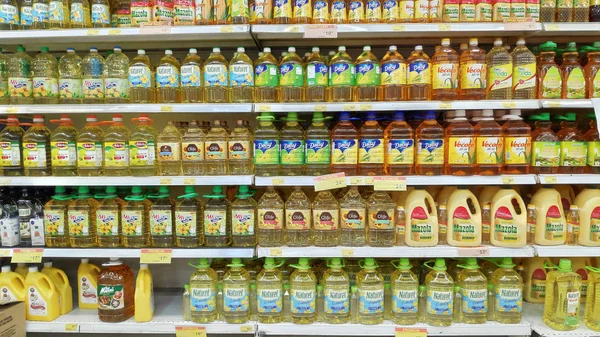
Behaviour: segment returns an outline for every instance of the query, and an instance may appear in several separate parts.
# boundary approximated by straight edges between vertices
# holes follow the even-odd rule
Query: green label
[[[587,165],[590,166],[600,166],[600,141],[589,141],[591,142],[587,142],[588,146],[587,151]]]
[[[120,310],[124,308],[124,302],[125,298],[123,285],[110,285],[98,284],[98,301],[99,309],[104,310]]]
[[[355,68],[354,64],[343,62],[339,62],[332,64],[329,70],[329,82],[330,86],[350,86],[355,85]]]
[[[573,166],[577,167],[586,165],[587,157],[587,146],[586,142],[572,141],[560,141],[560,166]]]
[[[585,92],[586,87],[586,83],[582,69],[583,68],[574,68],[568,76],[567,81],[567,98],[572,99],[581,98],[585,98],[586,93]]]
[[[316,139],[312,140],[307,138],[306,145],[306,152],[305,156],[306,164],[329,164],[331,159],[331,147],[329,139]]]
[[[300,165],[304,163],[304,140],[281,140],[280,143],[280,163],[286,165]]]
[[[561,98],[562,82],[561,76],[557,66],[551,66],[547,71],[542,81],[542,98]]]
[[[248,0],[233,0],[231,3],[231,17],[244,17],[249,18],[249,11]]]
[[[546,142],[534,141],[532,149],[532,165],[539,167],[555,167],[559,166],[560,158],[560,142]]]
[[[130,166],[144,166],[153,165],[156,157],[154,141],[138,141],[130,140],[129,145]]]
[[[254,140],[254,161],[255,165],[274,165],[279,164],[280,149],[278,140]]]
[[[98,167],[98,168],[102,167],[103,157],[102,142],[77,142],[77,147],[78,159],[77,163],[78,167]]]
[[[288,62],[281,65],[280,68],[280,73],[279,78],[280,86],[285,86],[300,87],[304,86],[304,72],[303,68],[301,64],[292,63]]]
[[[356,84],[362,86],[376,86],[380,85],[380,68],[379,64],[375,63],[366,63],[357,65]]]
[[[327,65],[323,63],[312,63],[307,65],[307,86],[328,86],[328,72]]]
[[[278,87],[279,79],[277,71],[277,66],[273,64],[263,63],[265,64],[260,64],[255,67],[255,86],[260,87]]]

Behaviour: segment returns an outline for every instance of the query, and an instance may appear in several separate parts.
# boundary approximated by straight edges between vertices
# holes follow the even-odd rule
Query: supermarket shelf
[[[600,174],[539,174],[538,177],[538,182],[541,184],[600,184]]]
[[[169,176],[161,177],[157,176],[149,177],[134,177],[130,176],[116,177],[101,176],[99,177],[62,177],[53,176],[43,177],[31,177],[27,176],[11,177],[0,177],[0,186],[151,186],[164,185],[181,186],[185,185],[206,186],[211,186],[216,184],[225,185],[251,185],[253,182],[253,175],[227,175],[225,176]]]
[[[491,246],[487,246],[468,248],[455,247],[443,245],[439,245],[434,247],[410,247],[406,246],[386,247],[372,247],[368,246],[360,247],[317,247],[313,246],[309,247],[278,247],[270,248],[257,246],[257,257],[310,257],[355,257],[396,258],[401,257],[414,258],[445,257],[465,257],[470,256],[493,257],[534,257],[534,250],[531,246],[527,246],[520,248],[507,248]]]
[[[108,258],[112,257],[127,258],[140,258],[140,249],[130,248],[89,248],[85,249],[79,248],[55,248],[33,247],[34,248],[43,248],[43,257],[50,258],[70,258],[74,257],[81,258]],[[254,257],[254,248],[209,248],[187,249],[182,249],[172,248],[172,258],[202,258],[200,257],[211,258],[217,257],[226,258],[232,258],[236,257],[243,258],[250,258]],[[8,256],[12,256],[12,249],[8,249]]]
[[[598,247],[574,246],[570,245],[548,246],[533,245],[535,252],[536,256],[543,257],[600,257],[600,248]]]
[[[593,35],[596,36],[600,33],[600,23],[581,22],[577,22],[563,23],[554,22],[552,23],[543,23],[543,30],[536,35],[541,36],[567,36],[572,37],[576,35],[579,36]]]
[[[593,108],[591,99],[541,99],[540,102],[542,108],[569,108],[576,109],[589,108]]]
[[[543,316],[543,304],[535,304],[523,302],[523,319],[531,324],[531,329],[540,337],[596,337],[600,336],[600,332],[595,332],[587,328],[580,318],[580,324],[578,329],[571,331],[557,331],[552,329],[543,323],[542,314]],[[584,315],[583,305],[580,311],[581,317]]]
[[[133,114],[146,113],[249,113],[253,111],[253,104],[239,104],[235,103],[227,104],[208,103],[202,104],[189,104],[180,103],[176,104],[93,104],[58,104],[36,105],[0,105],[0,114],[111,114],[118,113],[122,114],[129,113]]]

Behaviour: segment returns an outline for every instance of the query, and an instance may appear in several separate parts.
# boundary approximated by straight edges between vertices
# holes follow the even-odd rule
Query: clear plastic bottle
[[[33,21],[33,0],[24,0],[20,2],[20,12],[19,10],[20,16],[20,25],[21,25],[20,29],[27,30],[28,30],[32,29]],[[46,8],[46,12],[47,14],[47,10]]]
[[[0,11],[0,15],[3,19],[3,21],[0,25],[0,30],[19,30],[19,8],[18,4],[16,0],[6,0],[2,2],[2,8]]]
[[[587,148],[584,137],[577,127],[576,114],[572,112],[568,112],[558,117],[561,122],[561,130],[556,134],[560,141],[560,166],[559,171],[562,173],[567,173],[571,174],[576,173],[583,173],[585,169],[587,158]]]
[[[312,204],[313,214],[313,222],[314,244],[315,246],[326,247],[337,246],[339,242],[339,204],[336,198],[332,195],[330,191],[320,191],[314,199]]]
[[[11,105],[24,104],[33,104],[33,90],[32,86],[33,84],[31,68],[32,58],[25,52],[25,48],[21,46],[17,46],[17,52],[8,59],[8,84],[9,102]],[[47,9],[47,4],[45,4],[45,5]]]
[[[299,258],[298,264],[289,265],[296,270],[291,274],[289,279],[291,304],[290,313],[292,323],[297,324],[311,324],[315,322],[317,317],[316,308],[316,295],[317,278],[311,269],[311,267],[307,258]]]
[[[181,103],[200,103],[204,101],[204,91],[202,87],[203,80],[202,75],[203,62],[200,56],[198,56],[196,48],[190,48],[188,53],[181,66]]]
[[[228,146],[229,136],[222,123],[220,120],[215,120],[212,127],[205,137],[204,149],[205,163],[205,174],[210,175],[227,175],[228,165],[227,161],[228,157]]]
[[[417,45],[414,50],[410,55],[407,61],[408,66],[407,73],[407,94],[406,96],[408,100],[430,100],[432,91],[431,80],[431,64],[429,56],[423,51],[423,47],[421,45]]]
[[[357,165],[358,161],[358,131],[351,121],[350,112],[341,112],[339,116],[339,122],[331,131],[331,141],[332,145],[331,156],[331,172],[333,173],[344,172],[346,176],[353,176],[357,175],[358,169]]]
[[[419,175],[439,175],[443,174],[444,168],[444,155],[445,151],[444,136],[444,129],[436,120],[435,111],[427,111],[424,116],[425,120],[420,124],[416,131],[416,161],[415,172]]]
[[[600,269],[592,266],[586,266],[587,271],[588,275],[588,284],[585,305],[584,316],[583,320],[586,326],[590,329],[596,331],[600,330],[599,318],[598,313],[598,297],[597,295],[599,290],[598,287],[598,278],[600,275]]]
[[[263,112],[256,118],[259,122],[254,131],[254,156],[255,174],[258,176],[277,176],[279,173],[280,151],[280,145],[279,140],[280,134],[278,130],[273,124],[275,120],[274,114],[270,112]]]
[[[236,126],[232,131],[229,137],[228,144],[228,156],[229,174],[233,175],[250,174],[254,173],[253,155],[252,151],[253,145],[253,136],[248,126],[246,126],[243,120],[237,120]]]
[[[174,125],[172,121],[168,121],[167,124],[157,138],[157,162],[159,175],[167,176],[171,175],[176,176],[182,174],[181,157],[182,138],[181,134]]]
[[[137,125],[130,135],[129,144],[130,172],[132,176],[153,176],[157,175],[156,150],[157,131],[150,125],[154,122],[145,114],[141,114],[139,118],[131,119]]]
[[[446,265],[443,258],[436,258],[434,266],[429,266],[429,262],[424,265],[433,270],[426,275],[425,282],[427,297],[425,311],[425,322],[430,325],[435,326],[451,326],[453,317],[454,283],[453,278],[446,271]]]
[[[213,48],[212,52],[207,59],[204,65],[203,72],[205,92],[205,100],[209,103],[224,103],[229,102],[230,97],[229,86],[228,88],[229,81],[228,62],[221,53],[220,48]]]
[[[173,243],[174,201],[170,196],[169,190],[167,186],[160,186],[157,194],[149,195],[148,198],[154,199],[149,211],[150,243],[152,247],[172,247]]]
[[[210,199],[205,203],[204,214],[203,227],[205,239],[205,245],[208,247],[226,247],[230,245],[231,239],[231,219],[229,215],[231,214],[231,203],[226,199],[221,186],[213,186],[212,194],[208,195],[204,195],[204,197]]]
[[[283,314],[283,277],[281,272],[278,268],[283,265],[284,262],[276,263],[274,258],[269,257],[265,258],[264,267],[256,277],[256,289],[258,320],[261,323],[278,323],[282,322]]]
[[[449,175],[464,176],[473,175],[475,172],[476,150],[476,144],[475,129],[467,120],[465,110],[456,110],[455,117],[445,131],[446,152],[445,161],[445,173]]]
[[[538,89],[538,93],[537,97],[540,99],[549,98],[560,98],[562,91],[562,71],[559,67],[556,61],[556,49],[557,45],[553,41],[548,41],[539,46],[540,54],[538,57],[537,67]]]
[[[34,103],[37,104],[57,104],[59,95],[58,84],[58,64],[55,57],[49,53],[48,47],[41,47],[41,52],[35,57],[31,63],[32,86]],[[4,89],[0,88],[3,92]]]
[[[249,186],[244,185],[239,187],[235,200],[231,204],[232,237],[232,247],[254,247],[256,244],[256,238],[255,233],[257,226],[257,202],[253,199],[248,187]]]
[[[130,130],[123,125],[123,117],[117,113],[112,119],[112,125],[107,130],[103,137],[104,155],[104,167],[106,176],[126,176],[130,175],[129,162],[129,146]]]
[[[502,38],[497,38],[494,42],[494,46],[488,53],[486,57],[487,69],[486,73],[487,95],[486,94],[487,99],[495,99],[499,100],[510,99],[512,98],[512,83],[513,63],[511,55],[507,52],[502,43]]]
[[[532,157],[531,161],[532,169],[532,173],[536,174],[553,173],[557,173],[559,169],[560,159],[560,138],[556,135],[552,129],[552,123],[550,120],[550,113],[546,112],[531,116],[530,119],[535,120],[535,128],[532,133]]]
[[[556,22],[573,22],[574,6],[574,2],[568,1],[556,1]]]
[[[327,99],[327,94],[329,81],[328,74],[329,73],[326,60],[320,53],[319,47],[313,47],[311,52],[306,61],[306,102],[325,102]],[[327,6],[323,7],[327,9]]]
[[[246,103],[254,101],[254,78],[253,65],[252,61],[245,52],[245,47],[238,47],[236,52],[231,60],[229,64],[229,84],[231,92],[231,102],[238,103]]]
[[[356,283],[358,290],[359,301],[358,314],[358,321],[360,324],[371,325],[379,324],[383,323],[384,315],[384,278],[377,270],[378,266],[373,258],[367,258],[364,260],[360,261],[361,270],[356,277]]]
[[[406,84],[407,86],[406,73],[407,63],[403,56],[398,52],[396,46],[392,45],[384,56],[381,61],[381,85],[380,89],[381,93],[380,99],[384,101],[400,101],[406,99]],[[401,1],[401,3],[405,3],[407,1]]]
[[[384,131],[384,149],[385,153],[384,158],[384,172],[388,175],[409,175],[414,174],[415,152],[415,132],[405,120],[404,112],[397,110],[394,114],[393,120]]]
[[[86,186],[80,186],[73,202],[68,205],[68,221],[69,239],[70,247],[78,247],[80,248],[93,247],[97,246],[97,232],[94,219],[96,219],[96,212],[99,204],[89,192],[89,188]]]
[[[91,20],[90,13],[91,15],[89,0],[74,0],[70,2],[70,22],[71,28],[91,28]]]
[[[50,138],[50,131],[44,124],[44,118],[40,115],[35,115],[33,119],[33,124],[23,135],[22,140],[23,156],[24,176],[47,176],[51,175]]]
[[[103,131],[98,125],[96,115],[88,115],[86,118],[86,125],[77,136],[77,171],[79,176],[104,176],[103,140]]]
[[[390,280],[392,296],[391,307],[391,319],[394,324],[401,325],[413,325],[417,323],[417,318],[419,311],[426,309],[420,307],[419,298],[419,279],[411,270],[412,266],[407,258],[402,258],[396,264],[391,260],[392,265],[396,268],[390,276]]]
[[[61,104],[77,104],[82,103],[83,94],[82,83],[82,71],[81,66],[82,60],[75,52],[74,48],[68,48],[67,53],[60,58],[59,63],[59,95]]]
[[[257,241],[259,245],[267,247],[278,247],[283,245],[285,241],[284,232],[284,202],[272,186],[269,186],[258,202],[258,224]]]
[[[367,239],[366,232],[367,220],[367,204],[360,194],[357,186],[351,186],[344,196],[339,200],[340,206],[340,244],[344,246],[365,246]]]
[[[494,310],[493,320],[505,324],[518,324],[521,320],[522,314],[523,284],[523,280],[519,274],[514,269],[515,265],[511,258],[503,258],[498,268],[492,274],[490,282],[493,286],[494,298],[494,303],[488,303],[489,308]]]
[[[304,175],[305,167],[304,168],[305,157],[305,132],[298,122],[298,114],[295,112],[288,112],[287,116],[285,119],[286,122],[280,131],[280,174],[289,176],[296,175]]]
[[[388,194],[388,193],[380,191],[375,191],[369,198],[367,201],[367,213],[368,221],[367,242],[369,246],[390,247],[394,245],[395,241],[396,207],[393,201]]]
[[[277,94],[279,82],[279,69],[277,65],[278,61],[271,53],[271,48],[265,48],[263,53],[255,62],[254,72],[255,84],[255,101],[261,103],[277,102]]]
[[[520,110],[510,110],[510,113],[503,118],[507,120],[502,127],[505,146],[504,164],[503,171],[504,174],[526,174],[530,172],[531,149],[531,127],[522,120]]]
[[[339,258],[332,258],[327,265],[330,268],[326,270],[321,279],[324,297],[323,314],[324,322],[331,324],[340,324],[349,323],[351,314],[350,307],[350,280],[348,275],[343,269],[343,261]]]
[[[285,229],[286,245],[293,247],[306,247],[312,245],[312,220],[311,203],[309,199],[299,186],[296,186],[285,202]]]
[[[6,55],[2,53],[1,47],[0,49],[0,104],[6,105],[9,101],[8,78],[8,69],[9,59]],[[57,70],[55,70],[56,74],[57,79]],[[58,92],[58,88],[56,91]]]
[[[49,0],[33,0],[32,7],[32,22],[31,29],[50,29],[49,20]]]
[[[535,99],[537,95],[537,84],[536,61],[536,57],[525,45],[525,38],[519,38],[511,54],[513,62],[512,87],[512,99]]]
[[[47,247],[57,247],[64,248],[69,246],[70,241],[68,227],[68,214],[67,212],[68,206],[71,202],[71,196],[66,193],[66,189],[62,186],[57,186],[51,200],[44,205],[44,225],[45,243]]]
[[[579,54],[577,50],[575,42],[569,42],[563,54],[561,67],[562,75],[562,91],[561,98],[566,99],[575,99],[586,98],[586,93],[587,81],[590,81],[584,75],[584,71],[580,61]]]
[[[121,219],[122,231],[121,242],[124,247],[131,248],[138,248],[150,246],[150,220],[149,211],[152,203],[142,193],[142,188],[139,186],[134,186],[131,190],[131,194],[125,197],[126,202],[122,207],[121,211],[122,221]]]
[[[17,116],[13,115],[9,115],[6,120],[6,126],[0,132],[0,144],[2,144],[0,151],[1,156],[0,167],[0,174],[3,176],[23,176],[23,144],[22,140],[24,133],[24,131],[20,125]]]
[[[143,49],[139,49],[137,55],[130,62],[128,71],[129,93],[130,93],[131,103],[155,103],[155,75],[149,58]]]
[[[115,46],[112,54],[106,58],[104,66],[104,86],[106,99],[106,103],[110,104],[121,103],[130,103],[130,85],[128,77],[129,71],[129,58],[124,54],[119,46]],[[145,73],[145,68],[135,68],[141,70]]]
[[[180,91],[179,87],[180,83],[180,64],[174,56],[172,51],[167,49],[164,56],[160,60],[156,68],[156,91],[157,103],[175,103],[180,102]]]
[[[450,45],[450,39],[444,38],[441,43],[441,48],[435,52],[431,59],[432,67],[432,81],[431,100],[455,100],[458,98],[459,88],[459,83],[458,79],[459,75],[459,57],[457,53]]]
[[[77,176],[77,145],[76,141],[77,135],[77,131],[73,125],[71,118],[67,115],[61,115],[60,120],[51,120],[51,122],[59,124],[59,127],[55,129],[50,138],[51,151],[52,173],[53,176]]]
[[[97,48],[92,47],[89,54],[86,55],[82,60],[81,66],[83,79],[82,78],[83,88],[83,103],[90,104],[100,104],[105,102],[105,96],[104,77],[103,73],[105,65],[104,59],[98,52]]]
[[[502,134],[502,127],[493,119],[493,110],[483,110],[482,120],[475,125],[476,143],[476,152],[477,174],[482,175],[500,175],[502,170],[504,157],[504,138]]]
[[[96,212],[96,218],[93,220],[96,224],[98,247],[115,248],[121,246],[122,220],[121,209],[124,201],[118,197],[116,187],[112,186],[108,186],[104,194],[96,194],[94,197],[100,202]]]
[[[480,270],[475,258],[467,258],[465,265],[457,265],[462,268],[458,276],[458,283],[461,288],[462,297],[461,304],[461,322],[469,324],[484,324],[487,320],[487,312],[489,304],[487,300],[487,280],[485,276]]]
[[[211,267],[208,258],[200,258],[197,265],[191,265],[197,268],[191,276],[189,281],[190,297],[191,320],[196,323],[210,323],[216,320],[219,313],[217,309],[217,298],[216,300],[218,278],[217,274]]]
[[[204,154],[205,140],[206,135],[202,129],[198,125],[198,121],[191,121],[182,138],[182,165],[183,175],[203,175],[205,168],[205,158]]]
[[[184,286],[184,292],[182,298],[182,299],[183,321],[190,321],[192,320],[191,315],[191,305],[190,296],[191,292],[190,291],[190,286],[187,282]]]
[[[304,156],[305,158],[306,174],[312,176],[328,174],[330,169],[331,155],[330,131],[324,122],[327,118],[323,116],[323,112],[314,112],[311,125],[306,130],[306,150]]]
[[[367,112],[366,121],[359,130],[359,146],[358,161],[359,165],[358,170],[359,175],[367,175],[371,176],[378,175],[383,175],[384,157],[384,131],[377,120],[375,112]]]
[[[371,51],[371,46],[364,46],[363,51],[356,60],[356,92],[355,96],[357,101],[377,101],[379,98],[379,87],[381,83],[381,70],[378,58]],[[367,6],[367,13],[371,12],[371,7],[379,8],[381,11],[381,4],[379,0],[369,0]]]
[[[62,28],[69,28],[70,24],[69,19],[70,18],[68,1],[64,0],[50,0],[48,7],[48,18],[49,28],[53,29]]]
[[[284,102],[303,102],[305,97],[305,75],[303,63],[301,57],[296,52],[295,47],[288,47],[288,54],[282,58],[279,68],[279,101]]]
[[[175,207],[175,246],[185,248],[194,248],[203,244],[203,237],[200,225],[200,219],[202,219],[202,211],[203,207],[202,202],[198,197],[199,195],[195,191],[194,186],[185,186],[184,194],[178,197],[179,200]]]
[[[460,67],[459,84],[460,88],[459,93],[459,99],[481,100],[486,98],[486,82],[487,78],[486,74],[487,70],[486,61],[486,54],[484,50],[478,46],[478,38],[471,38],[469,41],[469,48],[460,55]]]
[[[572,271],[571,260],[567,259],[560,259],[559,266],[545,265],[546,268],[557,269],[549,271],[546,278],[546,297],[544,303],[543,322],[554,330],[563,331],[571,331],[578,328],[580,319],[580,308],[582,279],[578,273]]]
[[[247,322],[249,320],[250,308],[249,302],[250,290],[250,277],[248,272],[245,268],[240,258],[233,258],[230,264],[227,265],[229,269],[225,274],[222,281],[223,285],[223,298],[224,296],[223,314],[225,321],[230,324],[239,324]]]
[[[111,23],[111,13],[110,4],[108,0],[91,0],[91,23],[93,28],[106,28],[110,27]]]
[[[350,56],[346,51],[346,46],[340,46],[337,53],[330,59],[329,74],[329,100],[335,102],[347,102],[354,101],[355,96],[354,93],[356,82],[355,66],[354,62]]]

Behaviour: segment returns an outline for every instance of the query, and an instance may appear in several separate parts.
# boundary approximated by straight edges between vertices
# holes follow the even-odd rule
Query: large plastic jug
[[[425,188],[425,190],[432,196],[436,197],[443,188],[443,186],[439,185],[431,185]]]
[[[578,206],[579,210],[579,221],[580,226],[577,244],[585,246],[600,246],[600,190],[596,188],[586,188],[580,192],[574,200],[574,204]]]
[[[482,215],[479,203],[475,195],[468,188],[458,187],[449,197],[447,203],[448,229],[447,227],[447,241],[450,246],[472,247],[481,245],[482,231]]]
[[[72,288],[69,283],[67,275],[61,270],[52,266],[52,262],[45,262],[43,268],[41,272],[49,276],[54,284],[59,295],[60,301],[60,314],[63,315],[69,313],[73,308],[73,293]]]
[[[480,206],[482,209],[485,204],[489,205],[494,196],[500,189],[500,187],[496,186],[485,186],[481,192],[479,194],[478,201],[479,199]]]
[[[536,206],[536,229],[534,239],[534,243],[540,245],[563,245],[566,241],[567,226],[564,212],[559,192],[552,188],[544,187],[536,192],[531,199],[530,203]]]
[[[591,258],[587,257],[581,257],[577,258],[571,258],[572,266],[572,271],[580,275],[582,280],[582,283],[580,291],[580,302],[585,302],[587,296],[588,280],[588,269],[586,269],[586,266],[593,266]]]
[[[409,246],[435,246],[438,242],[438,217],[433,197],[424,189],[414,189],[407,197],[405,203],[405,216],[406,220],[405,239],[405,243]]]
[[[153,286],[152,275],[147,264],[140,264],[140,269],[136,280],[135,293],[135,312],[134,317],[136,322],[147,322],[152,320],[154,309],[154,303]]]
[[[27,308],[26,315],[26,320],[33,321],[52,321],[60,316],[60,296],[51,278],[47,275],[38,271],[37,266],[29,267],[29,272],[25,280],[25,286],[27,293],[25,303]]]
[[[441,205],[447,205],[447,204],[449,197],[457,188],[456,186],[444,186],[441,190],[437,195],[435,199],[435,203],[436,202],[438,206]]]
[[[89,263],[89,259],[81,259],[81,263],[78,268],[78,303],[80,309],[91,309],[98,310],[97,282],[98,272],[100,271],[100,267]]]
[[[25,286],[25,278],[21,275],[15,272],[11,271],[11,265],[5,265],[1,267],[0,280],[0,305],[3,305],[14,302],[24,302],[26,297],[27,292]]]
[[[524,292],[523,296],[525,300],[531,303],[544,303],[545,298],[546,280],[546,276],[547,272],[545,268],[545,263],[551,263],[550,259],[536,257],[523,260],[523,264],[524,270],[523,269]]]
[[[15,267],[15,272],[26,278],[27,275],[29,271],[29,267],[24,263],[18,263],[16,269]]]
[[[507,187],[499,190],[492,199],[490,205],[491,224],[490,239],[491,244],[495,246],[506,247],[522,247],[526,245],[527,233],[527,216],[525,203],[519,194],[513,188]]]
[[[568,210],[575,199],[575,193],[573,187],[570,185],[555,185],[551,187],[558,191],[561,197],[561,201],[563,208],[563,209]]]

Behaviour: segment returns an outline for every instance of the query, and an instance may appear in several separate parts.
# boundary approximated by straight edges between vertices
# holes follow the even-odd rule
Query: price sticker
[[[395,24],[397,25],[392,25],[391,29],[393,30],[391,31],[404,31],[406,30],[406,26],[402,24]]]
[[[169,105],[164,105],[160,107],[160,112],[173,112],[173,106]]]
[[[373,185],[374,183],[374,178],[370,176],[367,176],[363,178],[363,181],[364,185]]]
[[[2,186],[6,186],[11,184],[11,178],[0,178],[0,185]]]
[[[359,104],[360,111],[371,111],[373,108],[374,107],[370,104],[361,104],[360,106]]]
[[[481,246],[479,247],[460,247],[456,250],[458,250],[458,257],[489,257],[489,247]]]
[[[343,248],[342,247],[341,252],[342,257],[354,257],[354,249],[352,248]]]
[[[28,248],[26,249],[14,248],[11,263],[41,263],[42,260],[43,250],[42,248]]]
[[[558,31],[559,29],[559,25],[557,24],[544,24],[544,29],[547,31]]]
[[[439,24],[437,25],[438,31],[450,31],[451,29],[451,28],[450,24]]]
[[[557,184],[558,182],[558,180],[556,176],[544,176],[544,180],[543,183],[546,184]]]
[[[280,248],[271,248],[269,251],[269,256],[274,257],[281,257],[282,255],[282,249]]]
[[[425,328],[396,328],[395,335],[395,337],[427,337],[427,329]]]
[[[373,185],[375,191],[407,191],[406,178],[407,177],[386,176],[378,176],[373,178]]]
[[[192,186],[196,185],[196,178],[184,178],[184,185],[192,185]]]
[[[343,106],[343,110],[346,111],[356,111],[356,105],[352,104],[344,104]]]
[[[172,249],[142,249],[140,256],[140,263],[151,264],[170,264],[172,256]]]
[[[514,184],[514,177],[502,177],[502,184],[510,184],[510,185]]]
[[[258,111],[261,112],[270,112],[271,110],[271,105],[263,104],[259,104],[258,107]]]
[[[441,102],[439,106],[440,109],[452,109],[452,104],[447,102]]]
[[[338,29],[337,25],[333,24],[315,24],[313,25],[305,25],[304,36],[305,39],[310,38],[322,39],[323,38],[338,38]]]
[[[555,101],[549,100],[551,101],[545,101],[546,104],[545,105],[550,108],[561,108],[562,106],[561,102],[559,101]]]
[[[509,109],[515,109],[517,106],[515,102],[503,102],[503,107]]]
[[[205,327],[199,326],[176,326],[176,337],[205,337],[207,336]]]
[[[77,324],[72,323],[69,323],[65,324],[65,331],[68,332],[79,332],[79,325]]]
[[[289,27],[284,30],[287,32],[298,32],[299,30],[299,26],[295,25],[290,27]]]
[[[19,110],[18,107],[7,107],[9,108],[5,108],[7,109],[5,110],[7,114],[14,114],[18,113]]]
[[[165,34],[170,34],[171,32],[171,26],[167,26],[163,25],[157,26],[146,25],[142,27],[141,27],[139,31],[140,36],[141,35],[146,35]]]
[[[283,178],[273,178],[272,181],[272,185],[276,186],[280,186],[285,184],[285,179]]]
[[[95,36],[99,35],[99,30],[97,29],[88,29],[87,31],[87,35],[90,36]]]
[[[229,33],[233,32],[233,27],[231,26],[224,26],[220,27],[220,32],[223,33]]]
[[[159,180],[159,184],[162,185],[172,185],[173,181],[172,178],[162,178]]]
[[[315,191],[331,190],[332,189],[343,188],[347,186],[346,178],[344,172],[332,174],[315,177],[314,180]]]
[[[119,29],[109,29],[108,31],[108,35],[121,35],[121,30]]]
[[[350,185],[362,185],[363,183],[363,177],[351,177],[350,180]]]
[[[254,330],[253,326],[249,325],[243,325],[241,326],[240,327],[240,332],[245,333],[249,333],[254,332]]]
[[[0,249],[0,257],[9,257],[11,254],[11,249]]]
[[[316,110],[314,111],[318,111],[322,112],[327,111],[327,106],[325,105],[315,105],[314,109]]]

